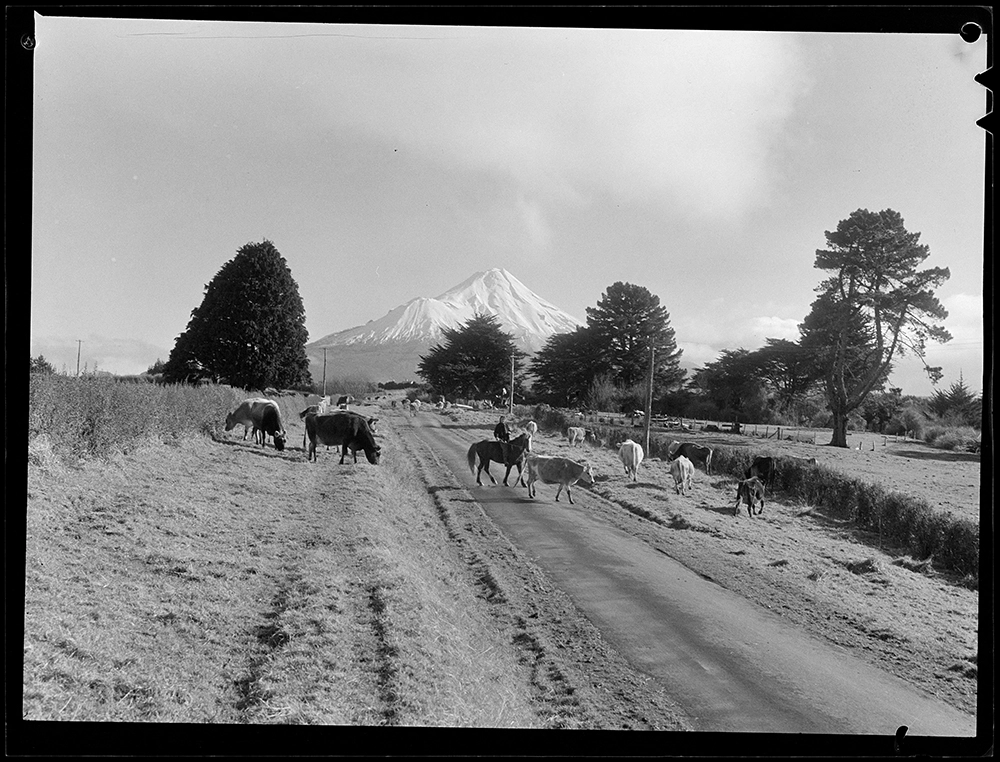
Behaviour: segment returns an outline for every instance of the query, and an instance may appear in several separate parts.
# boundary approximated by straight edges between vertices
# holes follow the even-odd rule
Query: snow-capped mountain
[[[530,354],[539,350],[551,335],[573,331],[583,323],[534,293],[510,273],[500,267],[475,274],[458,285],[433,298],[418,297],[389,311],[385,316],[364,325],[327,335],[307,345],[307,354],[313,359],[313,379],[321,378],[324,347],[329,365],[332,352],[338,356],[339,373],[328,371],[328,375],[368,376],[377,381],[414,379],[420,355],[442,340],[444,328],[458,328],[478,313],[496,315],[501,329],[512,335],[521,349]],[[350,374],[343,372],[349,366]]]

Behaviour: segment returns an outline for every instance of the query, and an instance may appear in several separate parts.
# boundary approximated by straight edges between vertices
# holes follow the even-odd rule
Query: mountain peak
[[[458,328],[476,314],[497,315],[502,330],[510,333],[523,350],[532,353],[541,348],[551,335],[575,330],[582,323],[534,293],[504,268],[492,268],[476,273],[434,298],[418,297],[389,311],[384,317],[361,326],[326,336],[310,344],[308,349],[342,345],[369,345],[373,348],[411,342],[428,344],[441,340],[445,328]]]

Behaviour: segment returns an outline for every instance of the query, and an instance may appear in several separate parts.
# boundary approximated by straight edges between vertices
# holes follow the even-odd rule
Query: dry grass
[[[219,444],[199,437],[171,446],[153,443],[118,461],[89,461],[67,468],[40,442],[35,443],[28,485],[23,716],[28,719],[152,722],[272,723],[531,727],[539,725],[527,697],[527,678],[512,645],[502,638],[470,586],[463,562],[452,556],[429,496],[408,478],[405,463],[396,462],[391,445],[381,466],[305,463],[302,451],[253,448],[234,433]]]

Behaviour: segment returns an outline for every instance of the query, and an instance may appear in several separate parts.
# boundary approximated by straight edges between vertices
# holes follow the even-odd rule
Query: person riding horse
[[[505,422],[505,416],[501,415],[497,424],[494,430],[494,438],[500,441],[505,460],[507,456],[507,444],[510,440],[510,434]]]

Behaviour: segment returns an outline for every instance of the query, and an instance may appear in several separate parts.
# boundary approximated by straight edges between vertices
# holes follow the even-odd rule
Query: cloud
[[[568,202],[593,201],[607,193],[641,202],[667,202],[711,219],[736,215],[765,200],[773,172],[767,164],[799,97],[808,89],[805,61],[796,38],[788,35],[650,30],[454,28],[443,38],[418,43],[405,39],[352,48],[352,57],[328,69],[334,74],[314,91],[317,107],[325,107],[330,122],[380,134],[471,170],[503,173],[533,192]]]

